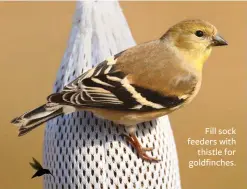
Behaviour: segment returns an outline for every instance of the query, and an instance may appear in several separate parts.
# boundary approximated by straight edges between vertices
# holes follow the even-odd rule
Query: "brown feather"
[[[191,94],[196,86],[200,81],[200,74],[182,59],[182,57],[178,54],[168,45],[160,40],[158,40],[151,42],[147,43],[134,47],[123,53],[121,57],[119,57],[116,65],[117,69],[123,71],[126,75],[131,84],[133,84],[156,91],[163,95],[170,96],[179,96],[187,94]]]

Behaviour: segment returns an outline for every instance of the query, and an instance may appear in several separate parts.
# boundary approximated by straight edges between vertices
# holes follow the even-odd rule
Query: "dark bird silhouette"
[[[31,177],[33,178],[38,176],[39,177],[45,174],[49,174],[53,176],[54,179],[54,177],[50,171],[51,170],[45,169],[44,169],[40,163],[34,158],[33,159],[33,164],[32,162],[28,163],[31,165],[33,169],[37,170],[36,173]]]

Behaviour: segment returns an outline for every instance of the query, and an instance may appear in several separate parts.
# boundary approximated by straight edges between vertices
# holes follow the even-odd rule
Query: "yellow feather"
[[[187,63],[192,64],[192,65],[197,71],[201,72],[203,68],[203,66],[206,61],[211,53],[212,49],[213,48],[206,48],[205,50],[201,51],[192,51],[180,50],[180,53],[181,51],[183,55],[184,53],[184,57]]]

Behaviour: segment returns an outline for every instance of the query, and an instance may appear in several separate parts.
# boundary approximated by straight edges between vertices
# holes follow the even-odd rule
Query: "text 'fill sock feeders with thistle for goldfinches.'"
[[[167,115],[149,122],[139,124],[136,132],[138,139],[144,147],[154,147],[153,152],[148,152],[151,156],[156,157],[162,161],[155,163],[146,162],[139,158],[135,152],[119,134],[125,133],[124,127],[115,126],[112,122],[95,117],[92,113],[86,112],[77,112],[67,115],[58,117],[48,122],[45,132],[44,147],[44,164],[53,174],[55,178],[44,175],[44,188],[49,189],[110,189],[114,188],[125,189],[148,189],[152,188],[159,189],[181,189],[180,180],[176,148],[173,135]],[[83,72],[96,65],[110,56],[118,53],[125,49],[135,45],[127,23],[118,2],[114,1],[105,2],[99,1],[83,1],[77,3],[72,29],[67,49],[60,67],[55,85],[55,92],[60,91],[64,86],[77,77]]]

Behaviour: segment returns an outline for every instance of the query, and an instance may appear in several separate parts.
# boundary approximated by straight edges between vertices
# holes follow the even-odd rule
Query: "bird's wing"
[[[140,59],[134,55],[138,53],[132,52],[128,53],[128,50],[107,59],[96,67],[88,71],[66,86],[64,88],[62,92],[52,94],[47,98],[48,102],[56,103],[78,107],[103,108],[119,110],[147,111],[151,110],[175,107],[183,102],[185,99],[179,97],[175,95],[167,93],[167,96],[147,87],[143,87],[136,82],[132,82],[131,78],[133,77],[136,72],[119,69],[120,63],[123,67],[129,61],[136,61],[142,62],[145,57]],[[131,64],[129,63],[129,70],[131,70]],[[140,52],[138,56],[143,56]],[[142,70],[142,67],[138,68]],[[123,58],[124,53],[125,57]]]
[[[39,176],[39,171],[38,171],[30,178],[32,179],[38,176]]]
[[[42,166],[34,157],[33,160],[33,164],[32,162],[28,163],[32,166],[32,168],[36,170],[40,170],[44,168]]]

